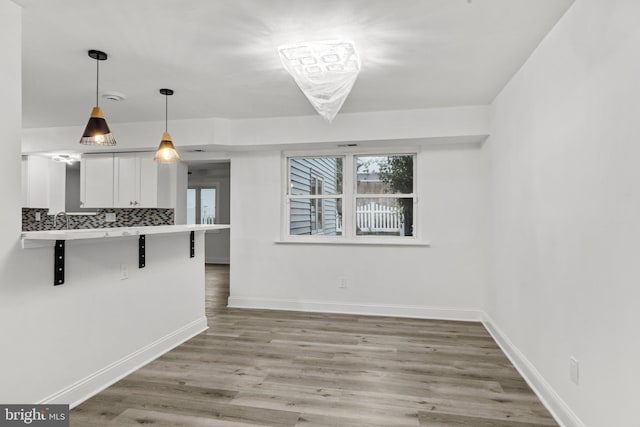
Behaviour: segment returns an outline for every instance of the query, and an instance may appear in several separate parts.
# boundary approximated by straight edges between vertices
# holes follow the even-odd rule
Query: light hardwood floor
[[[557,425],[480,323],[258,310],[229,309],[225,307],[229,291],[229,267],[207,265],[207,310],[209,329],[93,397],[71,412],[71,426],[142,425],[167,426],[310,426],[371,427],[412,426],[521,427]]]

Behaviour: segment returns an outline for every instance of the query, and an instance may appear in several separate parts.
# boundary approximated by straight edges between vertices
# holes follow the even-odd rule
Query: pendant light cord
[[[99,66],[100,60],[96,59],[97,68],[96,79],[96,106],[99,106]]]
[[[169,95],[165,94],[165,133],[168,133],[168,96]]]

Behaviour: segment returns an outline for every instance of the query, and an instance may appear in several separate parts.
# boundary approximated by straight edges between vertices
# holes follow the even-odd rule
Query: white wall
[[[182,164],[176,168],[177,179],[176,186],[176,202],[174,212],[176,224],[186,224],[186,216],[187,196],[186,192],[188,183],[188,169],[186,164]]]
[[[491,162],[492,207],[494,256],[488,311],[494,322],[575,414],[565,407],[564,419],[568,425],[583,423],[590,426],[638,426],[637,410],[640,349],[640,268],[638,245],[640,238],[640,56],[637,51],[640,44],[640,2],[629,0],[578,0],[494,102],[491,137],[485,147]],[[572,354],[580,361],[580,384],[575,386],[569,379],[569,358]]]
[[[230,304],[234,306],[279,308],[388,314],[415,316],[477,319],[483,303],[486,281],[486,198],[483,163],[479,144],[426,147],[419,157],[419,166],[422,177],[420,184],[420,223],[432,247],[420,247],[289,244],[277,244],[281,234],[282,166],[281,152],[240,153],[233,155],[231,163],[231,274],[232,280]],[[338,288],[340,276],[348,280],[347,290]]]
[[[16,251],[16,247],[21,228],[21,166],[22,162],[20,154],[21,146],[21,111],[22,107],[21,96],[21,10],[16,4],[8,0],[0,0],[0,50],[2,57],[0,64],[0,79],[5,87],[4,92],[0,98],[0,140],[2,140],[4,163],[0,171],[1,192],[3,207],[0,211],[0,267],[1,279],[0,286],[4,286],[7,280],[13,276],[15,269],[12,265],[11,261]],[[0,322],[0,328],[6,328],[8,324]],[[4,299],[0,297],[0,307]]]
[[[199,331],[207,324],[204,315],[204,237],[198,232],[196,258],[188,258],[188,235],[150,236],[147,241],[147,268],[137,269],[137,241],[133,239],[106,239],[98,243],[77,241],[67,243],[66,284],[53,287],[53,247],[26,249],[20,247],[21,221],[21,51],[21,10],[16,4],[8,0],[0,0],[0,79],[4,87],[0,102],[0,138],[3,148],[3,165],[0,169],[2,207],[0,217],[0,403],[31,403],[42,402],[73,403],[104,386],[126,372]],[[120,264],[128,264],[129,280],[119,280]]]

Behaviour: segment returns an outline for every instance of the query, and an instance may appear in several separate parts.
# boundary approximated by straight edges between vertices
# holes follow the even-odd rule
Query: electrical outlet
[[[346,289],[347,287],[347,279],[344,277],[340,277],[338,281],[338,287],[341,289]]]
[[[571,381],[577,385],[579,384],[579,362],[575,357],[571,356],[569,365],[570,369],[570,377]]]
[[[128,273],[127,265],[125,264],[121,264],[120,267],[120,280],[125,280],[129,278]]]
[[[116,220],[116,214],[114,213],[105,213],[105,222],[115,222]]]
[[[41,221],[41,214],[40,212],[36,212],[35,217],[35,221]]]

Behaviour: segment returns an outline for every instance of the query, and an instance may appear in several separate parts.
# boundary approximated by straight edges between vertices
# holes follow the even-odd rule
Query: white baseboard
[[[548,410],[559,424],[564,427],[584,427],[585,425],[556,392],[540,373],[536,368],[502,331],[498,328],[494,321],[485,313],[482,321],[485,327],[502,350]]]
[[[268,298],[238,297],[232,296],[228,299],[228,307],[239,308],[264,309],[315,312],[350,314],[420,318],[465,321],[482,321],[483,314],[480,310],[415,306],[370,304],[358,304],[339,302],[308,300],[274,299]]]
[[[204,316],[142,348],[103,368],[75,383],[41,400],[38,404],[69,404],[73,408],[138,369],[159,357],[170,350],[207,329],[207,320]]]
[[[205,255],[205,263],[210,264],[230,264],[230,261],[228,257],[206,257]]]

